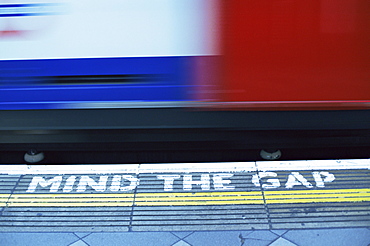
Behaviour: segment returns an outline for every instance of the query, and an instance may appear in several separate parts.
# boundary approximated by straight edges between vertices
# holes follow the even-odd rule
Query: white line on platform
[[[289,161],[266,161],[256,162],[257,169],[260,171],[274,171],[297,170],[337,170],[360,169],[370,169],[370,159],[349,159],[347,160],[311,160]]]
[[[17,175],[34,174],[61,174],[59,175],[68,174],[96,174],[119,173],[138,173],[139,168],[139,164],[86,164],[84,165],[78,164],[74,165],[0,165],[0,173],[3,174]]]
[[[221,162],[219,163],[181,163],[173,164],[175,163],[163,164],[144,164],[140,165],[139,173],[183,173],[206,172],[250,172],[257,171],[255,162]]]
[[[0,174],[18,175],[35,174],[109,174],[128,173],[132,174],[145,173],[185,173],[204,172],[208,173],[221,172],[245,172],[266,171],[280,171],[303,170],[337,170],[360,169],[370,169],[370,159],[354,159],[350,160],[312,160],[290,161],[275,161],[241,162],[200,163],[180,163],[146,164],[102,164],[48,165],[0,165]]]

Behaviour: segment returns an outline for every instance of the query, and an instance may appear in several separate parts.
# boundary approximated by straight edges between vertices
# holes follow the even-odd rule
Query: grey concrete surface
[[[46,245],[61,246],[65,246],[70,244],[80,239],[72,233],[0,233],[0,245],[3,246],[42,246]]]
[[[357,229],[348,228],[344,229],[329,229],[307,230],[293,230],[288,232],[283,235],[284,238],[289,240],[295,243],[300,246],[313,246],[311,245],[320,246],[326,246],[330,245],[341,246],[349,246],[347,245],[356,246],[368,246],[370,243],[370,231],[364,228],[360,229],[360,228]]]
[[[30,233],[18,233],[0,232],[0,246],[103,246],[109,245],[120,246],[187,246],[212,246],[217,245],[224,246],[247,246],[251,245],[256,246],[319,246],[370,246],[370,228],[344,228],[342,229],[278,230],[261,230],[239,231],[207,231],[165,232],[128,232],[106,233],[103,232],[85,233],[78,232],[72,233],[63,232],[57,233],[34,232]]]

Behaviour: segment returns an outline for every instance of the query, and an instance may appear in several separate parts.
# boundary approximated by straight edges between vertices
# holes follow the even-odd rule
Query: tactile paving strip
[[[353,227],[370,226],[370,173],[368,169],[349,169],[347,170],[331,170],[330,173],[334,175],[335,179],[331,182],[326,183],[324,188],[309,190],[298,190],[298,187],[289,191],[285,190],[264,191],[270,221],[272,229],[307,228]],[[305,172],[299,172],[304,176],[309,177]],[[312,182],[312,177],[306,179]]]
[[[0,230],[5,231],[149,231],[272,229],[353,227],[370,226],[370,159],[358,160],[267,162],[222,163],[103,165],[36,166],[18,165],[0,165]]]

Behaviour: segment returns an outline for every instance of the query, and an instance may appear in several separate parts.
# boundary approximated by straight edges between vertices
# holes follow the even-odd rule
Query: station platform
[[[270,161],[244,162],[143,164],[47,165],[0,165],[0,204],[1,208],[0,225],[0,240],[14,246],[23,237],[30,237],[29,242],[36,240],[33,245],[50,245],[50,240],[61,241],[52,245],[71,245],[75,246],[88,245],[123,245],[260,245],[322,245],[321,241],[329,245],[349,245],[346,240],[351,240],[350,245],[370,245],[370,159],[354,159],[349,160]],[[338,240],[342,237],[341,242],[329,244],[330,240]]]

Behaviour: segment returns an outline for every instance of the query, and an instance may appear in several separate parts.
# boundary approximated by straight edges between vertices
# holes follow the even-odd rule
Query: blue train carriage
[[[0,5],[0,109],[10,110],[19,109],[97,108],[145,107],[182,106],[186,102],[197,100],[196,91],[200,85],[196,75],[197,65],[208,57],[216,55],[216,34],[210,25],[215,25],[216,15],[211,1],[187,0],[174,1],[168,0],[107,1],[40,1],[26,0],[21,3],[4,3]]]

